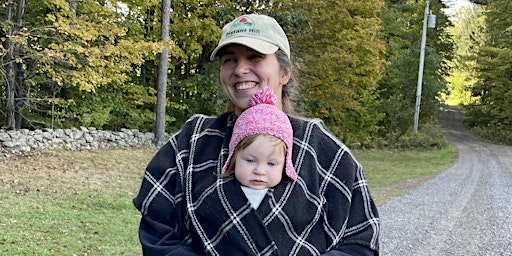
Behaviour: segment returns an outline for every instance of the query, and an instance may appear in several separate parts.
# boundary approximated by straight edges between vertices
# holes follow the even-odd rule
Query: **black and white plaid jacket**
[[[254,210],[242,191],[238,182],[234,177],[218,178],[228,153],[228,147],[235,119],[233,114],[226,113],[218,117],[195,115],[159,150],[147,167],[138,196],[134,200],[135,207],[143,214],[138,232],[144,255],[321,255],[378,255],[379,220],[377,210],[369,192],[362,168],[343,144],[329,132],[320,120],[289,117],[294,130],[293,162],[299,178],[294,182],[282,182],[268,191],[258,209]]]

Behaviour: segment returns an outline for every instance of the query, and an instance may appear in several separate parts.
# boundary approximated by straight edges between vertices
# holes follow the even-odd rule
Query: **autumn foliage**
[[[218,63],[207,58],[219,39],[222,26],[240,14],[257,12],[275,17],[289,36],[292,53],[301,87],[299,101],[306,116],[322,118],[331,130],[348,144],[370,145],[380,140],[381,144],[389,145],[406,133],[412,125],[424,1],[385,1],[311,0],[259,1],[195,0],[171,1],[169,40],[160,41],[161,1],[131,0],[114,1],[110,0],[6,0],[0,6],[0,74],[0,126],[11,129],[32,129],[92,126],[101,129],[117,130],[127,128],[153,131],[155,122],[156,82],[161,52],[165,46],[169,52],[165,119],[168,133],[174,131],[191,115],[197,113],[216,115],[223,111],[224,97],[218,83]],[[425,68],[425,83],[420,128],[435,119],[442,95],[448,91],[445,78],[451,68],[446,64],[453,54],[450,39],[444,28],[451,25],[441,10],[443,4],[431,0],[431,8],[438,17],[438,28],[429,31]],[[481,78],[474,88],[481,88],[483,102],[510,104],[486,91],[507,95],[511,89],[502,86],[511,80],[487,71],[481,66]],[[505,62],[507,44],[497,31],[491,32],[497,43],[495,48],[482,48],[482,54]],[[510,108],[503,107],[489,112],[502,126],[511,119],[503,113]],[[506,65],[491,63],[489,65],[508,72]]]

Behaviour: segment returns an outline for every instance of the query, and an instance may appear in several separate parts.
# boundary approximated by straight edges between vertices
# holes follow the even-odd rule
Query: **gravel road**
[[[454,255],[493,255],[512,255],[512,146],[500,146],[486,143],[470,135],[462,124],[463,114],[454,108],[448,108],[443,112],[440,119],[449,141],[457,148],[459,155],[455,164],[450,168],[404,196],[393,199],[380,206],[379,211],[382,223],[381,232],[381,255],[431,255],[435,256]]]

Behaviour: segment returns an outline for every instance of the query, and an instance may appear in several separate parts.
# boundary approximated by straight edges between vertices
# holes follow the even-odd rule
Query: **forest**
[[[465,110],[467,126],[476,132],[504,143],[512,143],[512,4],[509,0],[478,0],[448,16],[445,8],[465,1],[383,0],[282,0],[233,1],[223,0],[2,0],[0,7],[0,125],[3,129],[31,129],[85,127],[116,131],[124,128],[158,132],[159,120],[166,133],[174,132],[194,113],[216,115],[223,112],[225,100],[218,81],[218,62],[209,60],[209,56],[220,38],[222,26],[242,13],[260,13],[272,16],[281,24],[289,37],[296,72],[301,88],[297,101],[304,116],[320,118],[346,144],[361,147],[432,147],[441,133],[436,124],[436,117],[444,104],[456,105]],[[413,130],[417,90],[424,14],[427,6],[436,19],[435,28],[427,28],[418,132]],[[159,99],[164,111],[158,111]]]

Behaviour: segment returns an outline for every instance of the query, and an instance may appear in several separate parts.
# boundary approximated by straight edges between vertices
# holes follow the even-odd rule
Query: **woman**
[[[268,86],[272,89],[277,97],[276,107],[287,113],[292,113],[291,97],[295,89],[288,40],[283,30],[275,20],[267,16],[254,14],[238,17],[223,28],[222,37],[219,44],[212,54],[212,59],[219,58],[221,87],[229,99],[228,112],[216,117],[194,115],[158,152],[147,167],[138,196],[133,201],[142,214],[139,235],[144,254],[149,255],[378,255],[379,220],[376,207],[370,195],[361,167],[344,145],[330,133],[321,121],[288,115],[293,128],[294,143],[292,157],[295,170],[298,176],[294,182],[282,182],[269,189],[256,210],[243,193],[238,181],[233,178],[221,178],[222,168],[227,159],[229,144],[236,118],[249,106],[249,100],[255,92]]]

